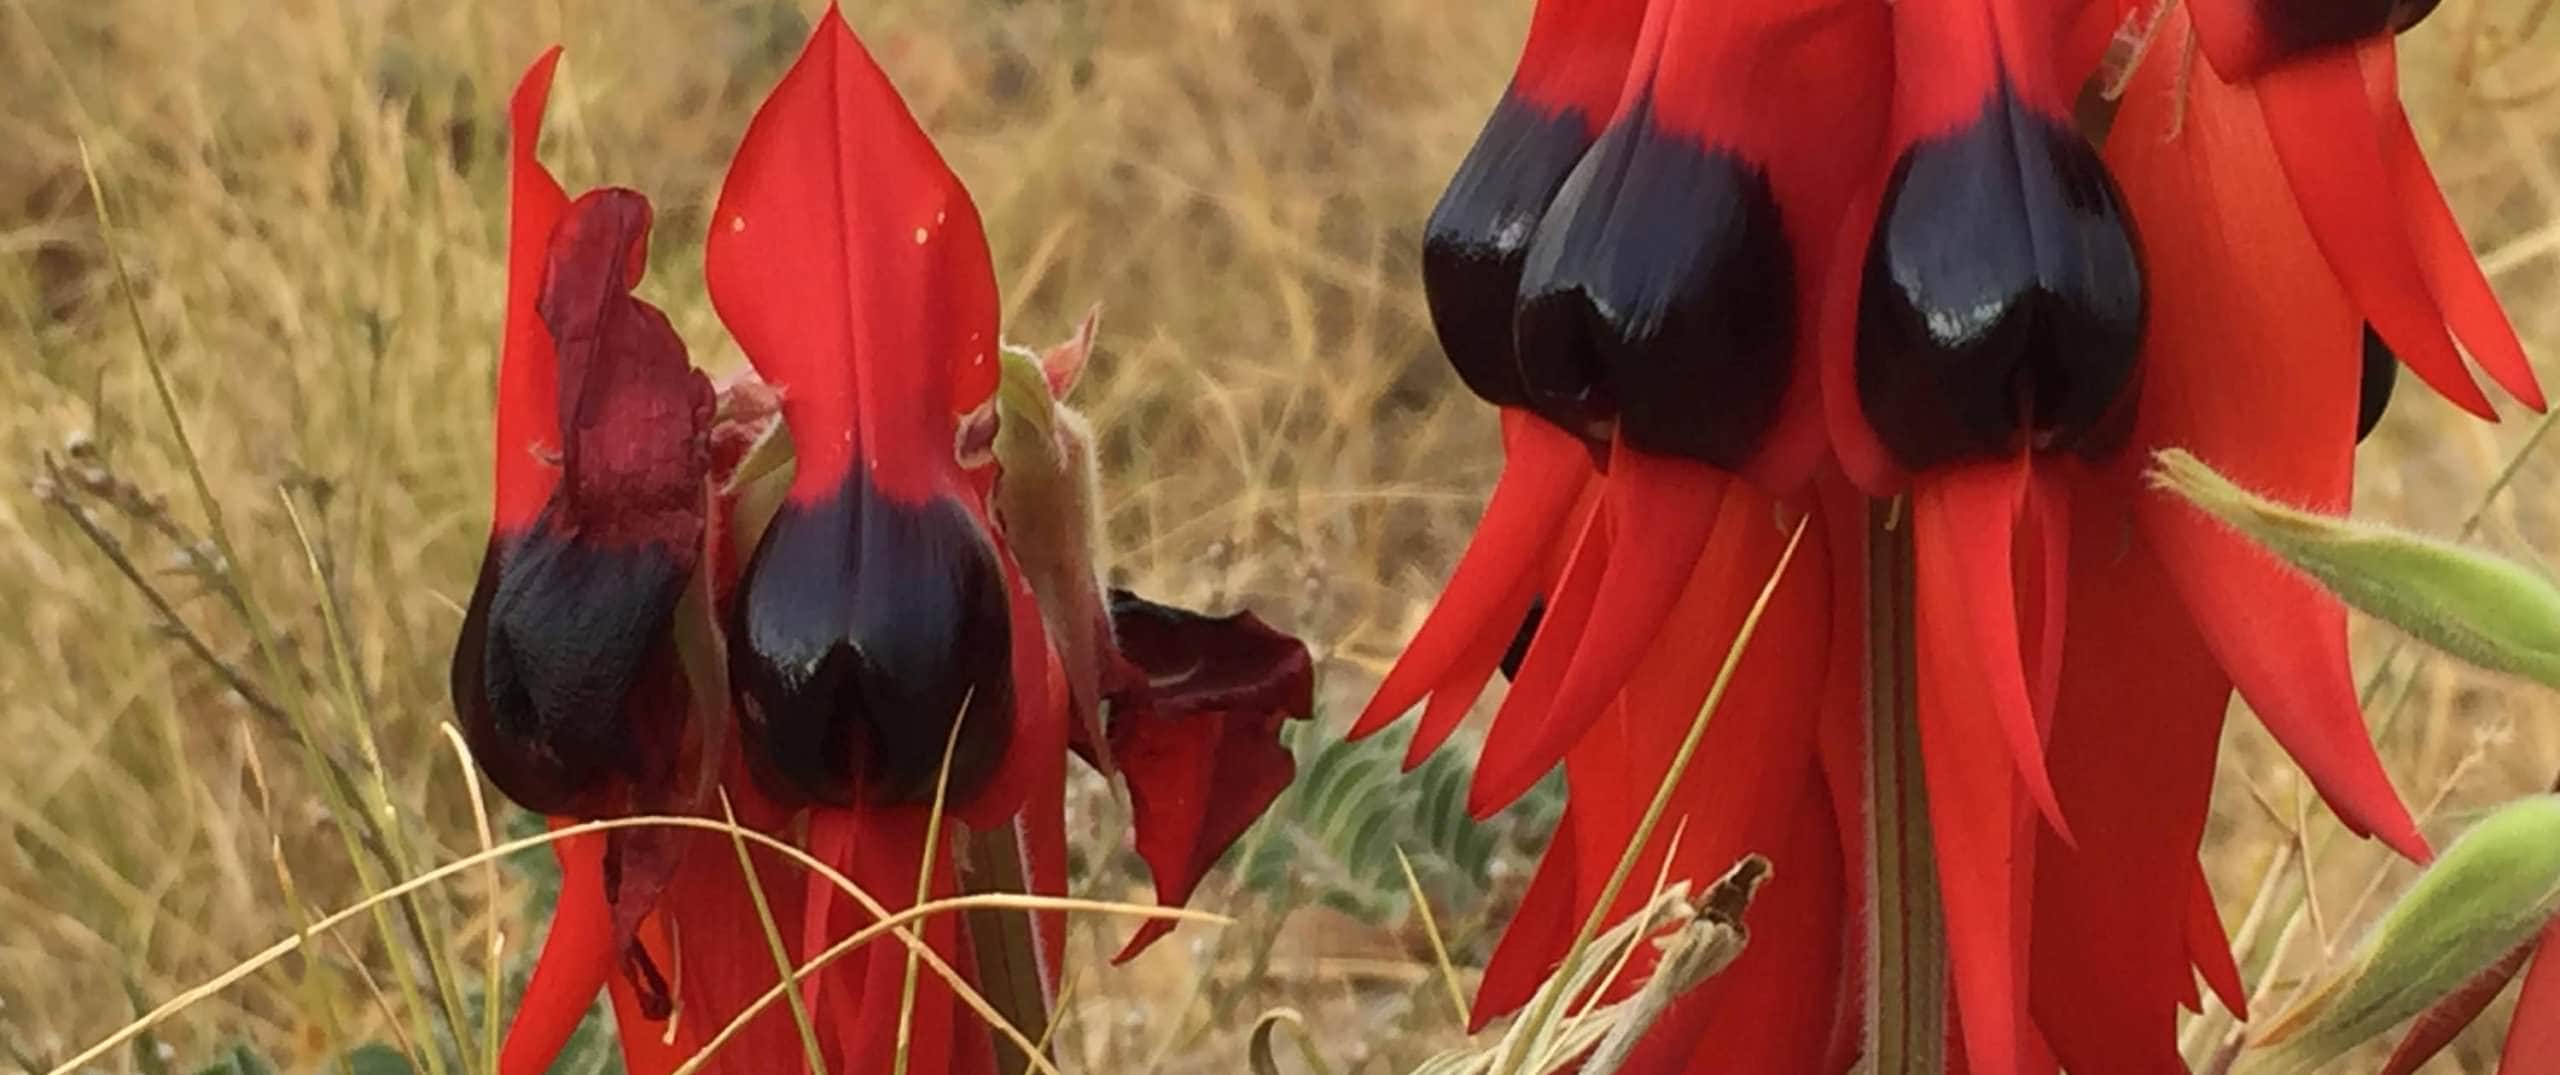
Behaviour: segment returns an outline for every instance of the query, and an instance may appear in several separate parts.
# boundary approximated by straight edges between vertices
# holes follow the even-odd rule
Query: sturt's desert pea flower
[[[1542,1],[1512,84],[1431,220],[1423,278],[1443,347],[1470,391],[1501,408],[1506,470],[1446,591],[1353,730],[1368,735],[1422,702],[1415,757],[1442,745],[1498,668],[1517,670],[1488,730],[1470,805],[1497,811],[1562,760],[1571,792],[1565,817],[1475,999],[1479,1021],[1516,1009],[1556,965],[1603,891],[1752,602],[1800,523],[1805,535],[1633,874],[1679,878],[1702,884],[1751,851],[1775,866],[1743,957],[1675,1005],[1623,1071],[1843,1072],[1866,1048],[1873,983],[1865,917],[1878,890],[1925,881],[1943,893],[1947,965],[1950,1048],[1973,1073],[2180,1071],[2175,1009],[2198,1004],[2197,975],[2235,1011],[2243,992],[2197,859],[2225,709],[2236,690],[2349,826],[2421,861],[2430,853],[2373,750],[2356,703],[2339,601],[2143,476],[2155,452],[2179,448],[2282,502],[2325,512],[2347,507],[2355,444],[2381,414],[2401,360],[2449,400],[2491,413],[2453,341],[2525,407],[2544,398],[2417,148],[2396,98],[2391,41],[2423,5],[2093,0]],[[1870,713],[1905,701],[1924,783],[1928,877],[1873,877]],[[1560,183],[1489,183],[1498,163],[1570,152],[1597,99],[1551,89],[1615,63],[1618,91]],[[1874,668],[1869,651],[1887,629],[1912,645],[1906,664]]]
[[[494,529],[452,668],[454,702],[477,758],[502,793],[555,822],[665,814],[723,817],[807,850],[893,912],[968,890],[1066,894],[1065,759],[1126,757],[1138,844],[1164,896],[1179,901],[1293,775],[1279,727],[1312,711],[1312,669],[1304,646],[1246,614],[1210,619],[1100,590],[1099,488],[1087,425],[1063,400],[1093,348],[1092,328],[1027,362],[1035,390],[998,397],[1010,358],[999,341],[995,279],[974,203],[833,7],[749,127],[715,206],[705,253],[710,300],[754,368],[713,389],[661,311],[637,297],[652,216],[641,194],[612,188],[570,199],[535,156],[558,49],[528,70],[512,102],[508,304],[500,363]],[[545,1071],[600,990],[611,993],[629,1071],[661,1074],[685,1065],[781,980],[765,915],[781,924],[781,956],[797,966],[873,922],[876,912],[775,854],[737,855],[720,832],[631,826],[561,841],[561,901],[501,1058],[510,1075]],[[909,949],[883,940],[802,979],[805,1039],[789,1006],[769,1005],[708,1059],[705,1071],[803,1071],[813,1043],[827,1069],[986,1073],[1020,1067],[940,972],[910,977]],[[930,915],[913,928],[935,959],[1036,1038],[1060,982],[1064,925],[1055,914]]]

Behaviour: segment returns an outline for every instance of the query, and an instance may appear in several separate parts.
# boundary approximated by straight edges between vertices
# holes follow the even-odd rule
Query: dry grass
[[[659,244],[644,295],[666,308],[705,366],[739,363],[698,288],[698,232],[733,139],[796,45],[811,5],[787,0],[453,5],[325,0],[0,0],[0,473],[0,655],[0,1065],[63,1055],[130,1018],[127,996],[167,997],[295,929],[274,863],[287,863],[300,907],[340,907],[361,893],[299,754],[152,628],[151,613],[67,525],[28,494],[38,454],[83,436],[186,520],[197,516],[84,204],[74,138],[89,140],[142,301],[234,535],[243,582],[277,618],[296,666],[328,669],[319,590],[281,506],[280,487],[333,489],[312,519],[343,609],[364,704],[315,705],[328,728],[369,720],[422,861],[458,858],[479,844],[442,737],[444,658],[484,535],[489,388],[501,288],[501,100],[524,62],[555,38],[570,48],[547,155],[569,185],[630,184],[660,204]],[[1418,225],[1505,75],[1527,7],[1423,0],[887,0],[853,5],[855,19],[982,204],[1016,337],[1061,336],[1088,303],[1107,303],[1096,382],[1081,392],[1105,435],[1119,576],[1167,600],[1254,604],[1329,657],[1331,696],[1351,697],[1404,635],[1451,559],[1494,468],[1489,417],[1466,403],[1435,353],[1414,281]],[[1262,911],[1251,942],[1172,943],[1140,966],[1083,979],[1072,1053],[1092,1070],[1232,1071],[1253,1011],[1285,1000],[1327,1028],[1337,1058],[1379,1072],[1452,1040],[1440,983],[1391,936],[1280,925]],[[2451,0],[2414,42],[2406,82],[2444,178],[2538,356],[2560,351],[2560,22],[2549,0]],[[2428,658],[2397,666],[2411,701],[2383,739],[2393,773],[2443,832],[2476,807],[2546,784],[2560,767],[2560,712],[2550,696]],[[319,959],[259,974],[167,1029],[181,1062],[245,1035],[300,1063],[389,1028],[353,969],[383,966],[373,942],[354,933]],[[2365,506],[2383,516],[2450,531],[2531,428],[2468,423],[2406,381],[2393,416],[2366,452]],[[2233,924],[2293,829],[2301,783],[2252,725],[2237,722],[2207,854]],[[2482,539],[2514,554],[2560,555],[2560,460],[2543,456],[2486,513]],[[523,948],[535,927],[470,883],[435,895],[425,910],[474,974],[491,928]],[[2331,840],[2313,856],[2322,936],[2339,937],[2381,857]],[[183,607],[228,656],[251,664],[250,640],[201,595]],[[172,563],[168,542],[118,526],[146,570]],[[2475,1070],[2495,1041],[2476,1034],[2442,1071]]]

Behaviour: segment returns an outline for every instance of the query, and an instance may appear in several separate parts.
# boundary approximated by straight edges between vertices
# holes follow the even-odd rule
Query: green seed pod
[[[2248,1075],[2284,1075],[2315,1070],[2421,1011],[2534,938],[2560,906],[2560,795],[2544,794],[2509,803],[2470,829],[2442,854],[2390,908],[2338,972],[2309,991],[2256,1037]]]

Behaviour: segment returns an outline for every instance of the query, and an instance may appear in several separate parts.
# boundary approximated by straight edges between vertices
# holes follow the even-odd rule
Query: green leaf
[[[407,1056],[395,1047],[379,1042],[360,1046],[345,1055],[343,1069],[349,1075],[415,1075],[415,1070]]]
[[[247,1043],[235,1043],[228,1051],[211,1063],[196,1070],[195,1075],[275,1075],[275,1069]]]

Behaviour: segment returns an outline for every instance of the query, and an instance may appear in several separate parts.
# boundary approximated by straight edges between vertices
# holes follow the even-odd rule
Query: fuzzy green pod
[[[2459,838],[2411,886],[2385,914],[2337,973],[2318,985],[2256,1037],[2252,1061],[2241,1069],[2249,1075],[2282,1075],[2313,1071],[2422,1011],[2534,937],[2560,907],[2560,794],[2531,796],[2502,806]]]
[[[2158,453],[2150,481],[2218,519],[2308,575],[2352,607],[2390,623],[2431,646],[2476,665],[2560,687],[2560,588],[2533,568],[2455,544],[2365,522],[2315,513],[2273,501],[2236,485],[2188,452],[2173,448]]]

